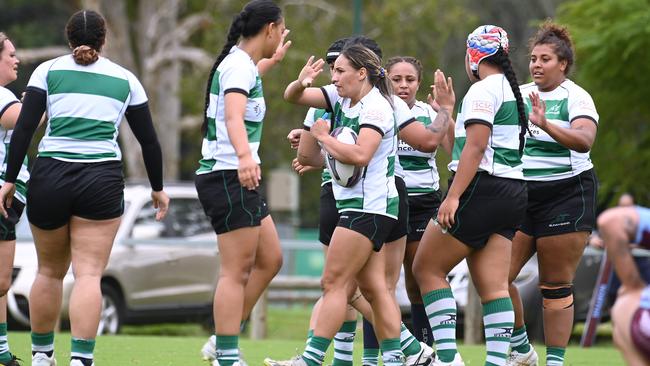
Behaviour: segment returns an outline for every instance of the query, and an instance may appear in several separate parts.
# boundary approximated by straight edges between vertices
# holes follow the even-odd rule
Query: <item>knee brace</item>
[[[543,308],[555,310],[565,309],[573,306],[574,301],[573,296],[573,284],[565,284],[563,285],[540,285],[540,287],[543,299]]]

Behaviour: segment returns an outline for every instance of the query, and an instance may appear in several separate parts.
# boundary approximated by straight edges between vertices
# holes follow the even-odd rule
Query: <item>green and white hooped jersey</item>
[[[524,179],[534,181],[550,181],[568,178],[575,176],[593,167],[589,153],[580,153],[565,147],[556,142],[553,138],[540,128],[529,122],[529,126],[532,136],[527,135],[523,158]],[[582,88],[572,81],[567,79],[551,92],[541,92],[534,83],[525,84],[520,87],[528,112],[532,111],[529,96],[530,92],[537,92],[546,105],[546,117],[548,122],[560,127],[570,129],[572,121],[578,118],[587,118],[598,124],[599,116],[591,96]]]
[[[257,67],[248,54],[234,45],[228,54],[220,64],[214,74],[211,85],[209,106],[206,113],[208,120],[207,131],[202,144],[202,158],[196,174],[205,174],[213,171],[238,169],[239,160],[228,135],[225,118],[225,110],[224,95],[230,92],[242,93],[248,97],[244,116],[244,120],[249,146],[253,159],[259,164],[261,163],[258,153],[262,132],[262,124],[266,109],[262,86],[262,81],[259,76]]]
[[[520,127],[516,101],[508,80],[503,74],[493,74],[473,84],[463,99],[455,127],[455,136],[452,154],[452,160],[448,166],[450,171],[456,171],[460,157],[466,141],[466,133],[465,124],[469,121],[476,121],[487,124],[492,129],[484,155],[478,168],[479,171],[484,171],[493,176],[516,179],[523,179],[523,166],[519,151],[519,137]]]
[[[402,99],[396,96],[393,96],[395,120],[398,121],[398,129],[403,127],[416,120],[408,106]],[[331,113],[327,113],[327,110],[310,108],[304,122],[305,128],[309,130],[315,121],[316,120],[323,117],[331,123]],[[404,178],[405,173],[400,164],[399,156],[396,156],[395,163],[395,175]],[[322,181],[321,186],[330,182],[332,178],[329,171],[326,166],[321,174]],[[332,126],[332,130],[337,127],[339,126]]]
[[[436,151],[427,153],[416,150],[405,142],[399,139],[398,154],[400,164],[403,171],[403,175],[407,189],[408,195],[419,195],[434,192],[439,190],[439,176],[435,160]],[[430,125],[435,118],[437,114],[429,104],[420,101],[416,101],[411,110],[414,117],[418,122],[426,126]]]
[[[402,99],[395,95],[392,96],[393,99],[394,115],[398,132],[409,124],[416,121],[416,120],[411,110],[406,103]],[[404,179],[406,174],[402,166],[400,161],[400,157],[399,152],[395,158],[395,175]],[[398,150],[400,141],[398,136]]]
[[[352,129],[358,134],[361,127],[373,128],[383,136],[377,150],[368,165],[365,173],[359,182],[352,187],[348,188],[333,183],[333,192],[339,212],[354,211],[383,215],[397,219],[399,208],[399,199],[394,180],[397,142],[395,117],[391,105],[375,87],[355,105],[350,108],[350,98],[340,98],[334,85],[328,85],[322,88],[333,113],[334,126],[346,126]]]
[[[0,186],[5,183],[8,150],[13,130],[7,130],[0,126],[0,138],[2,139],[2,143],[0,146],[0,160],[2,163],[0,166]],[[29,173],[27,169],[27,156],[22,165],[18,176],[15,183],[16,189],[15,197],[24,204],[26,202],[25,198],[26,196],[27,186],[26,184],[29,179]],[[19,101],[12,92],[4,87],[0,86],[0,118],[8,108]]]
[[[70,54],[43,63],[36,68],[29,81],[28,86],[44,90],[47,94],[47,114],[49,119],[45,134],[39,145],[38,157],[49,157],[64,161],[75,162],[95,162],[115,160],[121,160],[121,153],[117,140],[119,127],[127,107],[140,105],[147,102],[147,97],[143,87],[136,77],[129,71],[102,56],[95,63],[85,66],[76,64]]]
[[[309,108],[309,109],[305,117],[304,123],[303,125],[305,130],[310,130],[317,119],[322,118],[331,123],[331,113],[328,113],[325,109]],[[331,175],[326,165],[323,169],[321,176],[321,186],[331,182],[332,180]]]

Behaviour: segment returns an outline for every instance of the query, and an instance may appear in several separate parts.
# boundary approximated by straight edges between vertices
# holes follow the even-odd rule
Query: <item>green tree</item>
[[[650,132],[648,128],[650,120],[650,104],[646,101],[650,92],[650,75],[647,71],[650,54],[650,2],[646,0],[579,0],[566,3],[558,9],[559,21],[568,26],[575,43],[577,64],[575,78],[593,97],[600,116],[598,135],[591,155],[600,181],[600,196],[602,205],[608,205],[622,193],[628,191],[634,194],[639,202],[646,205],[650,203],[650,196],[646,187],[650,177],[650,170],[642,164],[650,160]]]
[[[287,28],[292,30],[288,37],[293,43],[283,62],[264,76],[264,91],[267,107],[263,137],[260,154],[262,159],[263,177],[268,177],[268,170],[283,167],[290,168],[290,163],[295,154],[286,141],[286,135],[292,128],[301,128],[307,108],[290,104],[284,101],[282,97],[286,85],[295,79],[309,56],[324,57],[325,51],[334,40],[352,35],[353,23],[352,3],[348,0],[312,1],[286,0],[277,2],[283,9]],[[451,35],[465,33],[465,21],[472,18],[466,15],[461,2],[446,0],[421,1],[417,0],[388,1],[384,0],[363,1],[363,20],[364,34],[375,39],[382,46],[385,59],[395,55],[410,55],[420,58],[426,69],[419,98],[424,99],[433,78],[433,70],[441,65],[441,57],[447,41]],[[232,15],[240,11],[246,1],[225,1],[215,6],[213,27],[194,39],[216,57],[224,43]],[[301,225],[314,226],[318,223],[318,208],[320,174],[310,173],[301,178]],[[183,108],[202,114],[207,70],[195,70],[186,74],[183,90]],[[181,178],[191,178],[200,155],[200,135],[198,127],[186,131],[181,149],[184,157],[181,170]],[[324,72],[315,83],[322,86],[329,83],[329,72]],[[461,55],[455,64],[463,64]]]

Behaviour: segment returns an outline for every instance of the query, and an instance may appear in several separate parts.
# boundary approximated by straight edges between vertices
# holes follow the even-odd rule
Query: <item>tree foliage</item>
[[[623,191],[631,191],[647,204],[650,198],[642,183],[649,173],[639,165],[650,156],[650,151],[643,148],[650,138],[646,123],[650,120],[650,105],[643,100],[650,87],[650,75],[644,72],[650,48],[650,20],[648,0],[572,0],[556,10],[561,0],[494,0],[487,2],[480,0],[363,0],[363,33],[377,40],[384,50],[384,59],[397,55],[415,56],[422,61],[425,71],[418,99],[425,99],[435,69],[440,68],[453,78],[458,102],[469,85],[464,69],[465,36],[479,24],[497,24],[508,30],[511,40],[511,56],[521,84],[529,79],[527,41],[540,21],[558,13],[560,22],[568,25],[573,34],[577,49],[577,69],[573,78],[593,95],[601,116],[598,136],[592,155],[601,183],[601,201],[606,203]],[[209,66],[223,46],[232,18],[246,4],[245,0],[63,0],[53,2],[42,0],[4,0],[0,19],[3,29],[14,39],[19,51],[28,47],[65,46],[63,28],[69,16],[82,6],[94,6],[105,14],[114,33],[109,34],[106,53],[121,48],[121,52],[108,56],[134,71],[146,85],[160,134],[171,135],[164,149],[167,165],[179,166],[172,175],[187,180],[192,179],[200,157],[201,137],[200,126]],[[287,168],[295,152],[289,149],[285,136],[293,128],[300,128],[307,108],[288,104],[281,98],[286,85],[295,78],[309,56],[322,57],[333,40],[351,35],[353,28],[352,2],[348,0],[275,0],[282,7],[293,44],[284,61],[264,76],[264,91],[268,107],[261,148],[264,176],[268,178],[268,169]],[[317,217],[319,174],[311,173],[301,178],[301,220],[304,225],[316,225]],[[189,24],[196,14],[209,17],[212,21],[202,23],[188,34],[179,34],[170,28]],[[21,78],[10,86],[18,93],[22,91],[34,66],[22,63]],[[439,152],[438,163],[443,188],[446,184],[448,156]],[[198,50],[209,56],[207,62],[187,62]],[[322,85],[330,82],[324,72],[317,83]],[[135,144],[128,139],[122,146],[127,151]],[[176,47],[173,53],[166,52],[165,44]],[[139,155],[128,154],[131,160],[141,162]],[[173,16],[162,12],[167,7],[173,10]],[[148,67],[157,71],[159,75],[149,75]],[[181,38],[176,41],[170,37],[175,34]]]
[[[569,26],[575,45],[577,57],[576,79],[594,98],[600,117],[598,136],[591,155],[600,181],[601,203],[608,204],[623,192],[632,192],[641,203],[646,205],[650,203],[650,196],[646,187],[650,177],[650,172],[643,162],[650,161],[650,131],[648,127],[650,120],[650,104],[646,101],[650,92],[650,75],[647,71],[650,54],[650,2],[646,0],[579,0],[566,3],[558,9],[559,21]]]

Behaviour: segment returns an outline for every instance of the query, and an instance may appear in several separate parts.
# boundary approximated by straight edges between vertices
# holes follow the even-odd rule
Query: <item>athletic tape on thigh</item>
[[[568,308],[572,306],[574,302],[573,295],[573,284],[557,285],[544,285],[540,284],[539,288],[540,287],[543,298],[543,307],[546,309],[564,309]]]

